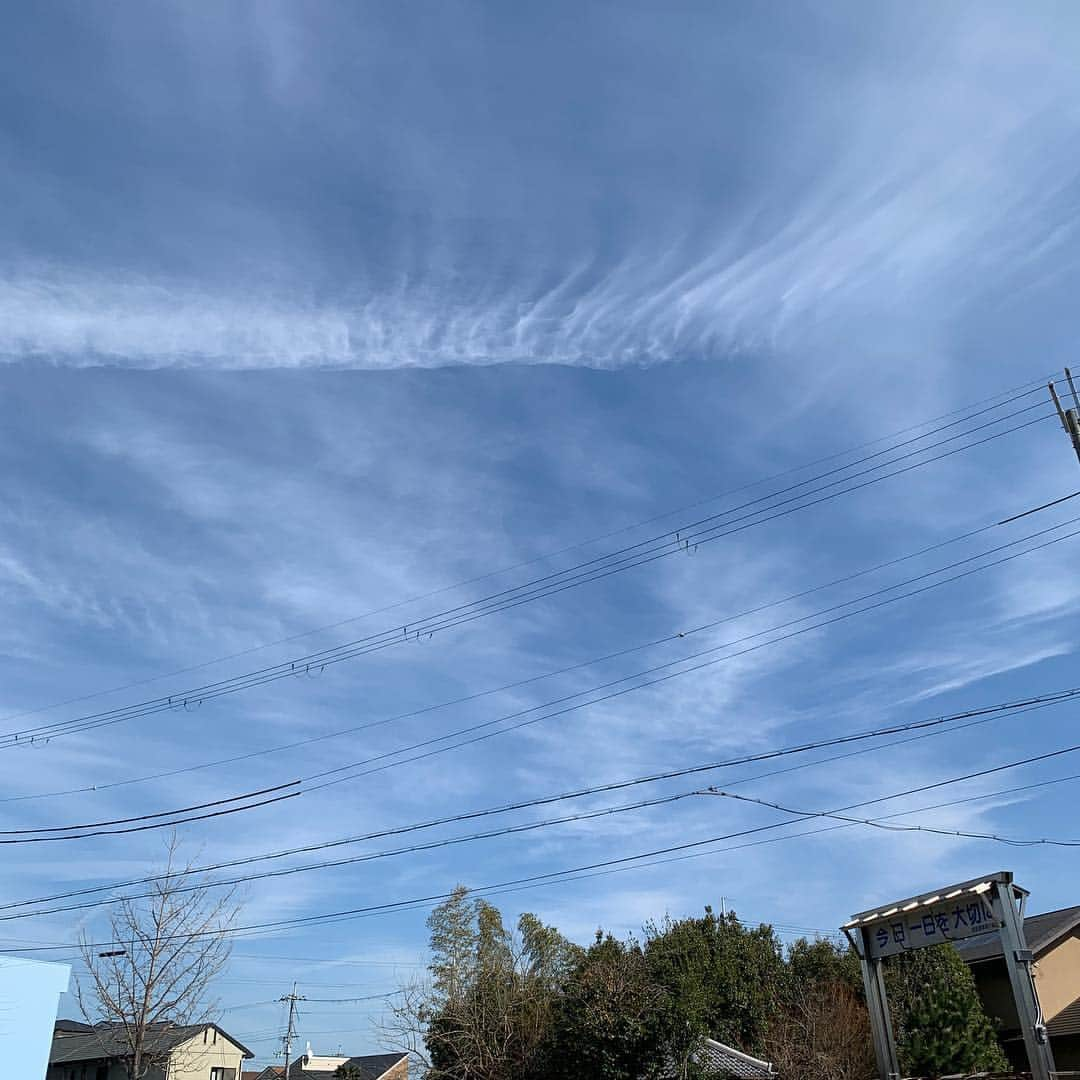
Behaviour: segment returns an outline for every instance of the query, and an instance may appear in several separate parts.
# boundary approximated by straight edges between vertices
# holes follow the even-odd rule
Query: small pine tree
[[[887,986],[897,1039],[901,1069],[905,1075],[936,1077],[950,1074],[1008,1070],[1008,1064],[996,1037],[994,1026],[984,1010],[970,970],[952,944],[897,956],[886,971]]]

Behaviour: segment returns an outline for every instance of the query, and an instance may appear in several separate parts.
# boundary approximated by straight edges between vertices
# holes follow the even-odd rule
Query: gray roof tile
[[[1028,949],[1037,955],[1060,938],[1080,926],[1080,905],[1026,917],[1024,921],[1024,932]],[[965,960],[970,963],[992,959],[1002,955],[999,937],[996,933],[981,935],[957,943],[957,947]]]
[[[1080,1035],[1080,997],[1047,1022],[1047,1030],[1051,1037],[1058,1037],[1076,1035]]]
[[[50,1064],[86,1061],[108,1058],[121,1058],[129,1055],[129,1049],[120,1025],[102,1023],[92,1027],[69,1021],[57,1021],[49,1058]],[[154,1053],[172,1049],[211,1026],[241,1049],[246,1058],[255,1056],[231,1036],[213,1024],[178,1025],[161,1024],[152,1026],[153,1030],[148,1033],[147,1045]]]
[[[363,1080],[376,1080],[391,1068],[408,1056],[401,1052],[395,1053],[350,1057],[346,1064],[359,1070]],[[290,1065],[289,1080],[326,1080],[334,1075],[333,1072],[305,1070],[303,1066],[303,1058]]]

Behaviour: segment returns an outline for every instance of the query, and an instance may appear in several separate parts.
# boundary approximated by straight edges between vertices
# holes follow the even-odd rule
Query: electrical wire
[[[1,735],[0,748],[41,741],[165,711],[184,709],[223,696],[286,678],[321,672],[325,667],[410,640],[414,640],[506,610],[683,551],[825,501],[991,441],[1054,417],[1049,413],[914,464],[746,524],[740,522],[920,454],[1037,407],[1030,406],[960,434],[831,483],[721,525],[707,524],[759,501],[744,504],[676,530],[563,570],[440,612],[411,626],[397,627],[321,651],[171,695]],[[819,476],[796,486],[818,481]]]
[[[572,706],[555,713],[520,721],[511,727],[494,732],[488,731],[484,734],[455,744],[422,754],[406,760],[415,760],[419,757],[429,757],[436,753],[441,753],[447,750],[474,743],[536,722],[541,719],[550,719],[554,716],[580,708],[584,704],[592,705],[600,701],[609,699],[631,691],[644,688],[699,669],[763,647],[804,633],[811,629],[817,629],[854,615],[877,609],[887,604],[916,595],[938,586],[967,576],[971,574],[1012,560],[1024,554],[1029,554],[1033,551],[1040,550],[1055,543],[1080,535],[1080,529],[1072,533],[1066,534],[1025,550],[963,572],[930,585],[926,585],[906,593],[902,593],[895,597],[888,598],[862,608],[857,608],[853,610],[782,636],[778,638],[774,638],[725,657],[704,662],[695,666],[665,675],[657,679],[631,687],[626,687],[598,699]],[[289,794],[239,807],[216,811],[212,813],[198,815],[120,829],[99,830],[59,835],[37,836],[14,839],[0,839],[0,845],[35,843],[64,840],[83,839],[96,836],[121,834],[144,831],[155,828],[167,827],[192,821],[227,815],[245,810],[252,809],[289,798],[294,798],[301,794],[331,786],[348,780],[352,780],[379,769],[372,769],[367,771],[338,777],[328,781],[324,780],[322,784],[309,785],[301,791],[293,792]],[[417,747],[429,745],[436,742],[441,742],[450,737],[444,735],[434,739],[426,740],[411,747],[381,755],[369,760],[379,760],[386,757],[394,756]],[[1001,547],[1006,548],[1040,535],[1055,531],[1072,522],[1066,522],[1021,539]],[[355,768],[357,764],[364,764],[368,762],[359,762],[302,778],[305,781],[339,772],[343,769]],[[890,591],[899,586],[892,586],[887,588],[835,607],[842,607],[847,606],[851,603],[857,603],[871,596]],[[451,734],[455,735],[481,728],[486,728],[497,721],[488,721]],[[726,644],[694,655],[701,655],[714,652],[721,648],[726,648],[735,643],[724,643]],[[685,663],[694,656],[660,666],[667,669],[677,663]],[[929,574],[920,575],[911,581],[924,579],[942,571],[938,570]],[[983,556],[974,556],[961,561],[961,563],[970,562],[972,558],[978,558]],[[764,633],[774,632],[770,630],[749,636],[757,637]],[[615,681],[620,683],[636,676],[632,676]],[[156,817],[161,815],[147,815],[147,817]],[[806,620],[800,619],[792,622],[800,622]],[[400,761],[394,765],[401,765]],[[950,569],[950,566],[942,569]],[[299,780],[292,783],[300,783]]]
[[[267,805],[308,792],[331,786],[344,781],[355,779],[368,773],[354,773],[349,775],[336,777],[336,779],[313,785],[309,784],[306,788],[289,794],[239,807],[216,811],[212,813],[176,818],[162,822],[158,822],[120,829],[100,829],[76,833],[67,833],[60,835],[35,836],[16,839],[0,839],[0,845],[5,845],[79,839],[107,835],[113,835],[144,831],[155,828],[168,827],[180,824],[234,813]],[[937,582],[888,599],[879,601],[864,608],[860,608],[798,630],[778,638],[768,640],[734,655],[741,655],[745,653],[805,632],[810,629],[819,628],[855,614],[865,613],[870,610],[874,610],[886,604],[921,593],[932,587],[967,576],[972,573],[995,566],[1012,559],[1080,534],[1080,529],[1070,533],[1031,548],[953,576],[942,582]],[[527,724],[534,723],[541,719],[549,719],[557,715],[579,708],[584,704],[593,705],[599,701],[606,700],[628,692],[656,684],[718,662],[720,660],[711,660],[690,668],[670,673],[657,679],[630,687],[625,687],[601,698],[569,707],[553,714],[547,714],[541,717],[535,717],[522,721],[508,729],[503,729],[494,733],[489,731],[485,734],[448,747],[443,747],[434,752],[442,752],[446,750],[473,743],[496,734],[501,734],[508,730],[515,730]],[[874,592],[825,610],[826,612],[855,603],[859,603],[870,597],[879,595],[883,592],[888,592],[907,584],[933,576],[957,565],[969,563],[975,558],[980,558],[995,551],[1005,549],[1057,530],[1079,519],[1070,520],[999,547],[977,556],[973,556],[936,571],[921,575],[899,585],[890,586],[883,590],[878,590]],[[471,732],[481,728],[487,728],[493,723],[502,722],[498,720],[484,722],[451,734],[451,736],[441,736],[388,754],[380,755],[372,760],[378,760],[390,756],[395,756],[421,746],[427,746],[465,732]],[[368,762],[360,762],[340,767],[320,773],[270,789],[264,789],[270,791],[278,790],[339,772],[343,770],[355,768],[359,764],[364,764]],[[669,668],[677,663],[684,663],[699,656],[713,653],[719,649],[726,648],[744,639],[734,641],[664,665],[660,665],[650,671]],[[783,624],[779,627],[748,636],[748,638],[758,637],[765,633],[772,633],[788,624]],[[607,685],[612,685],[623,682],[650,672],[645,672],[632,676],[628,676]],[[154,814],[128,820],[142,820],[164,816],[164,814]],[[815,618],[824,613],[820,612],[814,615],[791,621],[792,624],[804,621],[808,618]],[[428,752],[420,756],[424,757],[431,756],[433,752]],[[31,832],[50,831],[55,830],[26,830]],[[724,656],[721,660],[731,659],[733,656]],[[223,803],[235,800],[222,800]],[[535,711],[530,709],[524,712],[530,712]],[[379,771],[374,769],[367,772]],[[577,697],[582,695],[571,695]],[[417,760],[413,758],[407,760]]]
[[[1014,716],[1080,699],[1080,686],[905,723],[857,731],[727,759],[690,766],[475,810],[347,837],[219,862],[201,867],[182,868],[167,875],[171,878],[206,874],[300,854],[308,854],[334,848],[527,809],[533,809],[596,794],[605,794],[643,785],[691,776],[745,764],[752,764],[897,734],[958,730],[950,726],[960,721],[982,722],[1003,716]],[[144,877],[74,890],[0,905],[1,912],[161,881],[166,875],[151,875]],[[839,758],[813,760],[809,765],[822,764]],[[747,779],[761,779],[775,774],[767,773]],[[896,744],[889,741],[874,749]]]
[[[453,846],[478,840],[524,833],[553,825],[597,818],[648,807],[668,804],[699,795],[717,793],[715,788],[694,789],[635,803],[600,808],[582,813],[499,828],[483,832],[447,838],[401,848],[365,853],[357,856],[224,879],[201,880],[194,884],[175,888],[176,893],[196,891],[210,887],[220,887],[370,861],[384,858]],[[0,915],[0,921],[93,908],[118,902],[136,900],[153,893],[114,896],[95,901]],[[159,879],[159,877],[80,890],[58,896],[2,905],[1,911],[140,884]],[[995,771],[1071,753],[1080,747],[1071,747],[1017,763],[1009,763]],[[910,739],[903,739],[867,748],[856,753],[871,752],[929,736],[933,732]],[[425,828],[424,824],[402,827],[357,839],[366,839]],[[806,768],[828,763],[851,755],[838,755],[808,762],[794,768]],[[737,779],[733,784],[743,784],[773,777],[775,771]],[[1013,789],[1015,791],[1041,788],[1060,781],[1043,781]],[[324,842],[308,849],[320,850],[354,840]],[[1023,708],[1021,713],[1047,707],[1055,702],[1046,701]],[[967,722],[963,727],[989,722],[993,715]],[[218,867],[186,870],[186,874],[203,873],[222,868]],[[245,862],[261,861],[278,855],[249,857]],[[954,783],[971,777],[963,777],[946,783]],[[943,784],[935,784],[919,790],[927,790]],[[624,786],[641,781],[626,781]],[[536,805],[540,802],[534,799],[530,805]],[[548,802],[560,797],[551,797]]]
[[[20,801],[99,791],[182,775],[202,769],[231,764],[326,741],[405,719],[415,718],[436,711],[535,683],[665,644],[671,644],[725,624],[858,579],[974,537],[998,527],[1057,506],[1080,496],[1078,491],[1044,503],[917,550],[768,602],[698,625],[550,671],[358,725],[276,746],[198,764],[108,783],[58,791],[22,794],[0,798],[0,802]],[[532,708],[540,709],[556,703],[549,702]],[[500,719],[513,719],[517,713]]]
[[[539,706],[530,707],[511,714],[475,724],[354,762],[303,777],[308,793],[467,746],[647,688],[744,656],[770,646],[922,594],[930,590],[968,577],[1080,535],[1080,529],[1032,547],[952,575],[941,580],[832,616],[736,651],[629,686],[538,716],[531,716],[494,731],[490,729],[511,719],[577,698],[699,658],[766,635],[848,605],[893,591],[897,586],[890,586],[846,603],[739,638],[684,657]],[[376,762],[384,763],[316,784],[311,781]],[[967,559],[914,578],[905,584],[930,577],[972,560]],[[1014,544],[1072,523],[1075,519],[1023,539]],[[444,746],[435,745],[463,735],[471,736]],[[418,749],[424,751],[404,758],[398,756]]]
[[[406,854],[413,854],[480,840],[535,831],[549,826],[595,819],[645,808],[669,804],[702,794],[697,790],[691,790],[653,799],[618,805],[554,818],[508,826],[473,834],[431,841],[400,848],[367,853],[342,859],[208,881],[199,880],[192,884],[171,888],[173,895],[253,881],[281,877],[323,869],[348,865]],[[113,896],[105,899],[11,914],[0,914],[0,922],[42,915],[89,909],[120,902],[137,900],[156,895],[152,892]]]
[[[864,825],[888,831],[909,832],[922,832],[937,835],[999,842],[1011,846],[1025,847],[1032,846],[1080,847],[1080,839],[1018,838],[986,833],[919,825],[900,825],[872,819],[852,817],[838,812],[828,811],[810,811],[793,808],[767,800],[724,791],[712,791],[714,795],[771,808],[801,818],[828,818],[853,824]]]
[[[53,827],[40,827],[9,830],[0,830],[0,836],[7,836],[40,833],[69,832],[144,821],[162,817],[167,817],[241,801],[282,790],[286,788],[299,785],[299,779],[235,796],[175,809],[125,818]]]
[[[507,567],[480,575],[347,618],[161,674],[5,715],[0,722],[4,723],[57,708],[97,698],[185,674],[334,629],[460,588],[551,559],[697,508],[741,492],[837,459],[993,402],[998,403],[970,416],[979,415],[1043,390],[1047,382],[1060,374],[1056,372],[1037,382],[1021,384],[954,410],[840,451],[682,506],[556,550],[550,551]]]
[[[210,935],[247,936],[253,933],[328,924],[376,914],[389,913],[413,906],[442,902],[454,894],[445,892],[424,896],[343,910],[251,924],[219,930],[169,935],[161,940],[193,940]],[[772,831],[792,823],[794,818],[703,839],[657,848],[647,852],[596,861],[582,866],[514,879],[479,888],[472,895],[483,895],[492,891],[525,885],[530,886],[568,878],[576,874],[634,863],[677,852],[686,852],[727,840]],[[939,781],[868,799],[839,809],[836,813],[906,797],[918,793],[998,773],[1002,771],[1080,751],[1080,744],[1066,747]],[[70,949],[71,943],[56,943],[16,949],[0,949],[0,953],[17,952],[40,952]],[[107,948],[131,945],[127,940],[109,940],[85,944],[85,948]]]
[[[69,834],[0,839],[0,844],[5,846],[79,840],[95,837],[131,834],[230,815],[263,807],[298,797],[302,794],[301,790],[288,793],[241,806],[231,807],[201,814],[117,829],[103,829]]]

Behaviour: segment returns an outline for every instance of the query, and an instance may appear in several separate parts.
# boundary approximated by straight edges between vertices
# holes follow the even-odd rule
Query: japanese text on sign
[[[969,894],[951,900],[911,909],[907,911],[899,910],[868,925],[865,929],[872,957],[879,958],[907,951],[958,940],[999,929],[1002,925],[984,896]]]

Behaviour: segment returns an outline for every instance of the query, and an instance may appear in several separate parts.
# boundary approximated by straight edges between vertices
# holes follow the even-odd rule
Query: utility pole
[[[292,1045],[294,1034],[294,1026],[296,1010],[296,1002],[306,1000],[303,996],[297,994],[297,985],[294,981],[292,992],[278,1000],[282,1002],[288,1002],[289,1006],[287,1032],[283,1038],[284,1054],[284,1079],[288,1080]]]
[[[1066,367],[1064,371],[1073,402],[1073,407],[1063,408],[1053,381],[1049,382],[1048,386],[1050,394],[1064,429],[1072,443],[1078,459],[1080,461],[1080,398],[1070,369]]]

